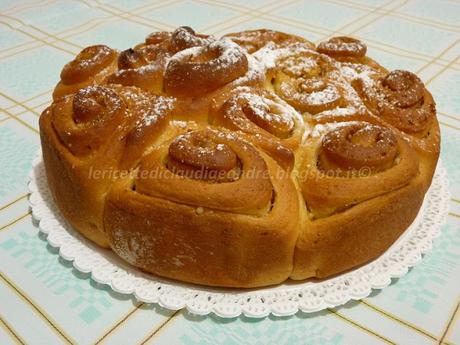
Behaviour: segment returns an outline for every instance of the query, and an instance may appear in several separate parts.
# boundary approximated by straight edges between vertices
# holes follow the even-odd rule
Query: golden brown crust
[[[241,170],[235,180],[222,182],[210,180],[199,174],[188,177],[168,169],[168,161],[171,157],[171,145],[175,145],[176,139],[159,147],[144,159],[134,180],[119,181],[109,193],[105,215],[105,227],[109,234],[113,250],[124,259],[146,271],[156,273],[166,277],[202,284],[204,276],[208,285],[247,287],[274,284],[287,279],[292,269],[293,249],[298,236],[298,216],[300,209],[293,182],[272,159],[258,151],[248,142],[235,134],[210,130],[184,133],[180,138],[204,137],[218,145],[227,145],[237,156]],[[198,156],[198,166],[226,167],[219,156],[219,149],[206,145],[209,149],[205,156]],[[250,176],[251,171],[257,172],[258,176]],[[293,217],[284,217],[287,210]],[[256,259],[263,257],[263,263]]]
[[[40,119],[40,130],[44,160],[51,191],[59,207],[71,225],[90,239],[102,246],[108,247],[108,243],[102,222],[102,216],[105,203],[105,195],[115,179],[125,147],[126,134],[131,131],[141,113],[142,104],[152,98],[139,90],[130,88],[122,89],[116,87],[88,86],[77,93],[60,99],[44,111]]]
[[[64,68],[53,95],[54,101],[39,118],[42,149],[49,186],[57,205],[72,226],[91,241],[111,249],[126,261],[145,271],[169,278],[206,285],[234,287],[255,287],[281,283],[287,279],[324,278],[347,270],[376,258],[398,238],[415,218],[431,181],[439,154],[440,136],[433,98],[418,77],[407,71],[389,71],[367,56],[365,43],[349,37],[336,37],[315,46],[303,38],[270,30],[256,30],[230,34],[223,39],[198,34],[188,27],[181,27],[173,32],[159,32],[149,35],[144,42],[120,53],[102,45],[86,48]]]
[[[300,280],[309,277],[325,278],[350,269],[356,266],[364,264],[380,255],[392,245],[415,218],[421,205],[425,191],[422,179],[417,178],[407,186],[389,193],[383,196],[368,200],[332,216],[315,220],[307,220],[297,242],[294,260],[294,269],[290,277],[296,280]]]
[[[344,122],[341,126],[331,130],[321,137],[313,137],[308,139],[298,170],[298,179],[301,190],[312,219],[322,218],[344,210],[366,200],[380,196],[405,186],[419,174],[419,161],[413,149],[402,138],[398,138],[388,129],[363,122]],[[346,132],[346,138],[339,137],[339,140],[332,148],[328,140],[332,134]],[[354,142],[354,138],[359,136],[361,131],[366,136],[372,136],[372,142]]]

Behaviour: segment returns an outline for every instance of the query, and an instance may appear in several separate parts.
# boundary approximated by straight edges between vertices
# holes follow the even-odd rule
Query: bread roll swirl
[[[322,140],[321,151],[319,154],[318,165],[319,169],[326,171],[337,169],[341,172],[354,169],[358,170],[365,167],[370,169],[370,171],[375,172],[383,171],[389,168],[393,165],[397,155],[397,139],[393,132],[389,129],[383,127],[372,125],[363,126],[362,123],[348,126],[340,127],[333,131],[326,133]]]
[[[419,162],[412,148],[401,138],[387,128],[363,122],[343,122],[330,129],[326,126],[320,129],[326,133],[312,137],[307,141],[310,148],[306,150],[299,172],[299,178],[304,198],[313,218],[321,218],[346,209],[362,201],[384,194],[402,187],[410,182],[419,172]]]
[[[95,150],[105,141],[107,136],[124,120],[125,110],[125,104],[119,95],[112,89],[100,86],[91,86],[80,90],[73,96],[68,97],[56,105],[52,113],[52,122],[61,140],[74,155],[84,155],[92,153]]]
[[[137,89],[101,86],[87,86],[76,93],[61,98],[45,111],[40,120],[40,125],[44,159],[50,181],[55,181],[50,186],[53,196],[61,201],[60,206],[61,211],[74,228],[99,245],[108,247],[108,240],[102,221],[106,193],[117,178],[125,147],[127,134],[132,130],[143,103],[149,103],[151,98]]]
[[[196,178],[221,182],[225,181],[238,179],[240,172],[240,163],[236,154],[227,144],[217,143],[211,137],[204,133],[189,133],[176,138],[170,145],[168,151],[168,156],[167,167],[176,174],[187,176],[191,178]],[[203,172],[199,177],[196,172]]]
[[[75,58],[75,59],[65,65],[61,72],[61,80],[53,92],[53,99],[57,99],[61,97],[74,92],[90,84],[97,84],[103,82],[108,75],[116,68],[116,60],[118,53],[114,50],[104,45],[95,45],[83,49]]]
[[[76,58],[69,63],[65,65],[61,73],[61,80],[66,84],[72,84],[81,82],[96,74],[111,64],[111,63],[117,55],[115,51],[104,45],[94,45],[96,46],[91,46],[84,49],[78,54]]]
[[[384,77],[371,84],[367,84],[358,78],[354,85],[361,94],[368,107],[384,120],[404,132],[411,134],[425,135],[431,124],[435,115],[435,104],[431,95],[425,88],[421,80],[414,74],[408,71],[396,70],[389,73]]]
[[[161,92],[163,87],[163,75],[166,67],[167,61],[171,54],[162,47],[157,45],[141,45],[141,46],[126,50],[120,53],[118,60],[118,66],[119,70],[108,78],[109,83],[131,86],[136,86],[148,91]]]
[[[327,57],[308,50],[304,50],[295,54],[280,58],[277,62],[278,72],[274,78],[274,89],[278,95],[299,111],[314,114],[339,107],[346,104],[339,86],[335,81],[334,74],[336,68]]]
[[[326,41],[320,43],[317,48],[317,51],[335,58],[361,58],[366,55],[367,47],[364,43],[359,40],[350,37],[342,36],[337,36],[339,37],[334,37]]]
[[[241,131],[248,134],[249,140],[255,143],[269,154],[280,163],[280,165],[287,169],[291,169],[294,163],[294,156],[292,151],[298,149],[304,129],[304,124],[303,120],[295,110],[281,99],[274,93],[264,90],[253,88],[242,87],[235,90],[230,96],[211,116],[213,125],[221,125],[232,130]]]
[[[193,47],[199,46],[203,46],[208,44],[214,39],[211,39],[206,35],[197,34],[191,27],[184,26],[175,30],[171,35],[169,49],[174,53]]]
[[[427,94],[424,86],[421,80],[415,74],[405,71],[397,70],[388,74],[382,81],[383,90],[385,100],[380,109],[380,113],[382,117],[400,129],[406,132],[420,132],[425,130],[434,116],[434,103],[431,95]]]
[[[148,35],[145,40],[145,44],[148,45],[157,45],[163,42],[170,40],[172,33],[170,32],[165,31],[162,31],[158,32],[154,32]]]
[[[298,216],[299,204],[294,185],[287,174],[283,173],[279,165],[237,134],[209,129],[204,129],[185,133],[165,143],[143,158],[133,180],[121,180],[114,184],[114,188],[109,192],[105,220],[112,248],[122,258],[146,271],[169,277],[199,283],[201,274],[207,274],[207,284],[212,285],[241,287],[258,286],[262,284],[271,283],[286,279],[292,270],[292,259],[295,242],[299,229],[296,217],[285,217],[285,211]],[[196,172],[200,167],[222,171],[239,166],[241,171],[237,179],[220,180],[174,173],[168,164],[173,160]],[[271,231],[275,225],[281,227],[283,231]],[[255,258],[265,257],[263,265]],[[178,147],[183,145],[185,149],[177,151]],[[203,225],[213,224],[212,229]],[[264,243],[263,247],[256,243]]]
[[[139,178],[135,183],[136,191],[149,195],[165,198],[172,201],[227,211],[254,214],[266,213],[272,196],[271,182],[267,174],[267,167],[263,158],[254,147],[234,134],[207,129],[186,133],[154,150],[141,161],[138,176],[154,171],[155,178]],[[198,195],[197,190],[201,191]]]
[[[187,49],[180,53],[175,55],[169,62],[166,69],[164,85],[166,93],[175,96],[184,96],[195,97],[206,94],[223,86],[246,74],[248,70],[248,60],[242,49],[235,44],[228,40],[220,40],[211,43],[203,47],[198,47]],[[189,88],[192,83],[194,88]]]

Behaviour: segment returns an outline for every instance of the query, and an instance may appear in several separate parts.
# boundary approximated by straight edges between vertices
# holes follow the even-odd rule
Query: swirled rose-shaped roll
[[[367,51],[367,47],[364,43],[359,40],[350,37],[342,36],[334,37],[326,41],[321,42],[318,46],[317,49],[318,52],[328,55],[336,59],[346,58],[350,58],[357,59],[365,57]]]
[[[313,49],[314,49],[314,44],[301,37],[277,31],[262,29],[258,29],[256,30],[249,30],[235,33],[231,33],[224,36],[230,39],[251,54],[255,52],[270,43],[274,45],[277,48],[283,48],[300,43]]]
[[[157,45],[169,40],[170,40],[172,33],[167,31],[161,31],[157,32],[154,32],[148,35],[144,41],[145,45]],[[177,28],[180,29],[182,28]]]
[[[304,132],[304,124],[301,116],[289,105],[272,92],[262,89],[242,87],[235,89],[228,99],[211,114],[211,122],[215,125],[223,126],[229,129],[243,132],[247,134],[249,139],[263,149],[279,162],[283,167],[292,168],[294,161],[293,151],[297,149],[301,141],[302,136]]]
[[[358,114],[359,110],[359,105],[354,106],[347,97],[346,86],[343,82],[337,69],[330,58],[307,49],[298,49],[286,55],[282,54],[276,61],[276,65],[275,72],[269,78],[270,82],[273,86],[275,92],[283,99],[299,111],[303,113],[320,116],[324,112],[348,108],[352,110],[353,114]]]
[[[436,112],[435,103],[430,93],[425,87],[422,81],[414,74],[407,71],[395,70],[377,79],[356,79],[353,84],[366,105],[384,124],[389,125],[398,130],[418,152],[422,161],[421,170],[425,174],[428,188],[435,170],[440,150],[440,136],[439,125],[436,119]]]
[[[164,83],[165,93],[175,96],[197,97],[202,96],[223,86],[245,75],[248,71],[248,60],[243,50],[237,45],[229,40],[221,40],[212,42],[206,46],[189,48],[175,55],[169,62],[166,69]]]
[[[118,58],[118,66],[119,70],[108,78],[109,83],[131,86],[136,86],[144,90],[151,91],[155,93],[161,93],[163,88],[163,76],[168,59],[171,55],[168,51],[164,50],[162,46],[158,45],[142,45],[137,47],[123,51]]]
[[[167,32],[159,32],[151,34],[146,38],[145,43],[121,52],[118,58],[118,66],[119,70],[108,78],[109,83],[134,86],[159,94],[163,93],[163,78],[168,60],[176,53],[185,49],[206,44],[210,42],[207,36],[197,35],[190,27],[180,27],[171,33]]]
[[[235,133],[206,129],[185,133],[158,147],[142,160],[135,178],[117,182],[109,194],[105,217],[105,222],[113,250],[124,259],[143,270],[167,277],[197,283],[204,282],[209,285],[242,286],[246,287],[278,283],[287,278],[292,270],[293,247],[297,238],[299,205],[293,182],[277,163]],[[265,246],[258,246],[261,241]]]
[[[423,137],[429,129],[434,120],[436,111],[435,107],[435,103],[431,95],[426,89],[422,81],[414,74],[407,71],[395,70],[373,83],[369,82],[367,83],[359,78],[354,84],[360,94],[369,108],[385,121],[402,131],[411,134],[417,134]]]
[[[100,147],[121,123],[125,122],[126,110],[126,106],[122,98],[114,89],[98,86],[91,86],[82,89],[74,95],[66,98],[62,101],[55,104],[51,116],[52,124],[59,138],[71,153],[77,156],[82,156],[90,154],[99,149]]]
[[[374,258],[388,248],[413,220],[423,199],[424,192],[423,179],[419,167],[419,161],[410,145],[389,128],[362,122],[346,122],[338,124],[321,125],[316,130],[316,134],[308,140],[307,147],[298,171],[298,179],[308,212],[309,216],[305,224],[305,230],[298,240],[295,258],[295,268],[291,278],[300,279],[313,275],[320,277],[328,276],[345,269],[345,265],[362,263]]]
[[[107,238],[102,226],[102,215],[105,199],[105,194],[110,185],[119,175],[119,163],[124,151],[126,137],[140,115],[142,108],[151,102],[151,97],[136,89],[96,86],[88,86],[74,94],[62,98],[45,111],[40,120],[40,129],[43,152],[50,188],[60,209],[73,226],[90,239],[103,246],[108,246]]]
[[[340,63],[342,69],[345,75],[355,75],[360,73],[375,74],[386,73],[385,69],[372,59],[367,56],[366,57],[367,47],[365,43],[355,38],[344,36],[340,36],[336,37],[333,37],[326,41],[321,42],[317,47],[317,51],[323,54],[325,54],[333,58]]]
[[[173,54],[185,49],[197,46],[202,46],[207,44],[214,40],[214,39],[207,35],[197,34],[191,27],[183,26],[178,28],[172,32],[164,32],[166,31],[152,33],[146,37],[144,45],[149,45],[160,46],[163,50],[171,52]]]
[[[53,99],[57,99],[68,94],[73,93],[86,86],[93,84],[101,84],[116,68],[116,62],[118,54],[116,51],[104,45],[95,45],[83,49],[72,61],[65,65],[61,73],[61,79],[53,91]]]
[[[308,145],[299,169],[299,180],[302,187],[302,193],[312,216],[316,218],[324,217],[352,206],[364,200],[372,198],[403,186],[416,176],[418,172],[418,160],[409,144],[395,134],[391,129],[363,122],[346,122],[333,125],[325,125],[323,130],[334,128],[322,136],[317,135],[308,140]]]
[[[173,32],[170,39],[168,48],[172,53],[176,53],[183,50],[194,47],[201,46],[205,46],[215,40],[207,35],[197,34],[192,28],[185,26],[182,27],[180,27]]]

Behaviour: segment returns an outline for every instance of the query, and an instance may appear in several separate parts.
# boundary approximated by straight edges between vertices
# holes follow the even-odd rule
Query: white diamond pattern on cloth
[[[293,315],[300,310],[309,313],[341,305],[352,299],[361,299],[367,297],[373,289],[382,289],[391,283],[392,278],[398,278],[406,274],[409,268],[420,262],[423,254],[430,250],[434,239],[439,235],[448,211],[449,200],[448,183],[445,169],[439,161],[433,181],[417,218],[396,243],[378,258],[370,263],[330,279],[319,281],[289,281],[278,286],[246,290],[214,288],[183,283],[154,276],[142,272],[124,262],[109,250],[99,248],[71,229],[54,204],[48,187],[41,152],[34,161],[29,183],[30,201],[33,216],[39,223],[39,230],[47,235],[47,241],[51,246],[59,248],[59,255],[66,260],[73,261],[73,266],[78,270],[85,273],[91,273],[91,278],[99,283],[106,284],[116,291],[123,294],[133,294],[140,301],[147,303],[157,303],[167,309],[176,310],[184,308],[193,313],[203,315],[214,313],[222,317],[231,318],[243,314],[248,317],[262,318],[270,314],[277,316]]]

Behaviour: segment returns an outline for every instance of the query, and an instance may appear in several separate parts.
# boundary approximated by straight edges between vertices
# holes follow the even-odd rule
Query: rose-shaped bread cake
[[[347,270],[376,258],[395,242],[417,215],[432,178],[439,154],[440,137],[433,98],[417,75],[407,71],[388,71],[366,55],[366,44],[350,37],[335,37],[317,46],[300,37],[270,30],[256,30],[229,34],[219,39],[195,33],[191,28],[181,27],[173,32],[154,32],[141,44],[121,52],[100,44],[86,48],[64,67],[51,104],[40,117],[41,142],[48,182],[55,201],[65,218],[77,231],[100,246],[109,248],[126,261],[144,271],[186,282],[225,287],[255,287],[277,284],[289,279],[324,278]]]

